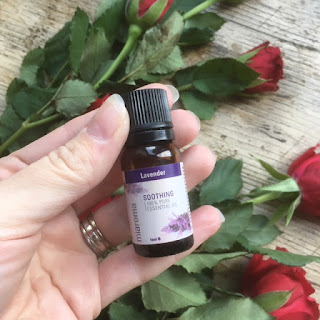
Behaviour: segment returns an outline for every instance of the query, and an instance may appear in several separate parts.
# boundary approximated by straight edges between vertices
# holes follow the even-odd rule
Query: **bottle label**
[[[143,245],[159,244],[176,241],[187,237],[193,234],[191,216],[187,190],[182,162],[173,164],[144,168],[135,170],[125,171],[125,180],[126,184],[125,189],[133,243]]]

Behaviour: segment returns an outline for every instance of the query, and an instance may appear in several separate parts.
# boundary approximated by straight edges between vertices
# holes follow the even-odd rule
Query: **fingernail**
[[[216,209],[219,214],[221,218],[221,222],[222,224],[225,220],[225,217],[222,212],[218,209],[216,207]]]
[[[196,119],[198,123],[198,128],[200,132],[201,126],[201,122],[199,118],[196,114],[189,110],[185,110],[188,112],[192,114]]]
[[[179,93],[179,92],[174,86],[170,85],[166,85],[166,86],[170,91],[172,96],[173,102],[174,103],[178,101],[180,96]]]
[[[104,142],[112,137],[118,128],[125,117],[127,112],[125,106],[123,98],[117,94],[112,94],[104,103],[89,123],[86,131],[88,135],[100,142]]]

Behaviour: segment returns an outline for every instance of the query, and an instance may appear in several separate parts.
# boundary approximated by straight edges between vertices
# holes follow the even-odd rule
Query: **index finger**
[[[67,143],[67,142],[75,137],[89,122],[96,112],[95,110],[88,113],[78,117],[72,120],[41,138],[35,141],[21,149],[2,159],[0,159],[0,163],[8,161],[13,157],[19,160],[19,168],[17,171],[22,169],[26,166],[40,159],[48,154],[52,151]],[[138,89],[145,89],[158,88],[166,90],[169,102],[170,109],[174,103],[178,97],[178,91],[174,87],[161,84],[150,84]]]

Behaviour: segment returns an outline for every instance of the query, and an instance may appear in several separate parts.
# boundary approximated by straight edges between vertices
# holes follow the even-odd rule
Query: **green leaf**
[[[15,111],[11,105],[8,105],[4,111],[0,118],[0,123],[5,127],[8,129],[10,129],[11,133],[12,133],[18,130],[20,127],[23,121],[23,120]],[[3,128],[3,134],[5,130]]]
[[[170,268],[158,276],[142,286],[142,296],[144,304],[146,308],[156,310],[157,312],[162,311],[173,312],[179,309],[191,306],[197,306],[206,303],[206,299],[205,294],[198,282],[190,275],[182,269],[174,268]]]
[[[96,17],[97,17],[93,24],[94,27],[103,29],[111,45],[116,38],[123,25],[126,25],[125,16],[125,8],[126,0],[103,0],[99,6],[97,10]]]
[[[197,70],[198,66],[193,66],[177,71],[177,73],[175,75],[175,80],[177,84],[178,87],[186,85],[192,84],[193,80],[193,76],[195,71]]]
[[[200,199],[201,205],[217,203],[221,202],[225,200],[234,199],[237,195],[243,186],[243,182],[241,176],[243,161],[230,158],[225,158],[227,159],[222,159],[217,162],[214,170],[211,174],[203,183],[201,187],[200,194]]]
[[[225,221],[215,235],[210,238],[203,244],[201,248],[206,252],[210,252],[214,253],[218,251],[231,249],[240,234],[246,230],[250,222],[252,216],[253,208],[252,204],[247,204],[230,209],[225,215]]]
[[[151,312],[147,311],[143,313],[135,309],[133,306],[124,304],[120,302],[113,302],[109,307],[109,314],[110,320],[131,320],[135,319],[144,320],[151,320],[150,316]],[[149,312],[149,317],[148,315]]]
[[[23,60],[20,71],[20,79],[26,82],[28,86],[32,86],[37,85],[38,79],[38,73],[44,62],[44,50],[39,47],[27,53]]]
[[[183,68],[184,64],[180,48],[176,45],[173,50],[168,57],[161,61],[153,68],[149,71],[149,73],[154,74],[167,74],[178,70]]]
[[[151,70],[161,61],[168,57],[176,46],[181,34],[183,27],[183,21],[182,16],[175,12],[169,19],[153,27],[146,32],[135,52],[130,58],[126,70],[127,78],[133,80],[141,78],[147,74]]]
[[[273,177],[278,180],[285,180],[291,177],[288,176],[288,175],[281,173],[274,168],[269,164],[262,160],[258,159],[259,162],[264,169]]]
[[[287,214],[286,224],[287,226],[290,222],[296,209],[299,205],[300,204],[302,195],[300,193],[299,196],[290,204]]]
[[[216,14],[212,12],[201,13],[196,15],[192,17],[186,21],[184,29],[179,42],[180,45],[198,45],[207,43],[211,41],[215,32],[218,31],[225,22],[225,20]]]
[[[52,97],[56,91],[55,89],[47,89],[35,87],[31,87],[29,88],[25,88],[16,93],[12,98],[12,105],[15,110],[20,117],[24,119],[29,118],[32,114],[36,112],[49,102]]]
[[[259,48],[255,50],[251,51],[241,55],[237,58],[237,62],[238,61],[242,63],[245,63],[252,58],[262,49],[264,48],[262,47],[260,48]]]
[[[247,254],[248,253],[244,251],[242,252],[237,252],[212,254],[208,254],[194,253],[184,258],[176,263],[176,265],[181,266],[185,269],[190,273],[198,273],[202,271],[203,269],[208,268],[212,268],[214,267],[222,261],[228,259],[230,259]]]
[[[266,245],[270,243],[278,237],[281,233],[279,229],[275,226],[272,226],[266,227],[269,221],[270,220],[266,217],[262,215],[252,215],[250,223],[246,230],[240,235],[246,238],[250,244],[258,246]]]
[[[318,256],[300,255],[287,252],[254,246],[249,244],[248,240],[243,237],[239,237],[237,240],[242,247],[252,253],[267,255],[274,260],[282,264],[290,266],[297,266],[302,267],[309,263],[314,262],[320,263],[320,257]]]
[[[96,99],[97,95],[96,93],[90,84],[83,82],[79,80],[67,80],[61,89],[56,99],[56,103],[57,111],[70,118],[77,116],[82,114],[92,102]]]
[[[243,90],[247,88],[250,83],[259,77],[259,73],[255,72],[250,68],[234,59],[230,58],[219,58],[210,60],[203,64],[195,71],[193,85],[200,91],[206,94],[217,97],[229,97],[239,93]]]
[[[70,64],[73,70],[77,73],[80,65],[80,60],[82,53],[84,49],[88,29],[89,25],[89,19],[88,15],[84,11],[78,8],[71,22],[71,33],[70,37],[69,56]]]
[[[216,111],[217,111],[218,107],[214,102],[212,97],[209,97],[199,92],[191,91],[185,91],[181,93],[181,98],[184,106],[186,110],[190,110],[191,111],[197,115],[199,119],[204,120],[210,120]]]
[[[200,207],[201,205],[200,206],[199,192],[198,188],[195,188],[188,193],[188,194],[190,206],[190,210],[192,211]]]
[[[258,192],[266,192],[264,191],[273,192],[291,193],[294,192],[300,192],[300,189],[298,185],[294,179],[290,177],[290,178],[287,179],[275,184],[264,187],[258,188],[255,190]]]
[[[8,105],[12,104],[13,98],[17,92],[27,87],[27,86],[26,82],[18,78],[14,78],[11,82],[7,90],[6,96],[6,100],[7,104]]]
[[[270,313],[280,308],[286,304],[289,300],[292,294],[292,291],[276,291],[272,292],[268,292],[260,295],[252,299],[257,303],[268,313]]]
[[[95,29],[88,39],[87,39],[81,59],[80,66],[80,73],[81,77],[84,81],[93,83],[95,79],[100,72],[104,67],[110,57],[110,50],[111,46],[103,30],[99,29]]]
[[[271,226],[278,222],[279,221],[285,216],[286,216],[290,207],[291,203],[282,203],[277,209],[275,213],[274,213],[266,226],[267,227]]]
[[[267,314],[260,306],[248,298],[239,298],[229,297],[227,298],[219,299],[215,299],[206,304],[196,308],[191,308],[184,313],[179,318],[179,320],[246,320],[270,320],[274,319],[271,315]]]
[[[55,77],[66,63],[68,62],[69,58],[70,34],[70,28],[71,24],[69,21],[61,30],[45,43],[45,59],[44,68],[46,72],[51,78],[55,78]],[[69,71],[67,67],[65,73],[61,74],[62,79]]]

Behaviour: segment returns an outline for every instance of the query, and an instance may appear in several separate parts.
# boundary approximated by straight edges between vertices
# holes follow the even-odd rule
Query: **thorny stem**
[[[0,146],[0,155],[11,145],[23,134],[29,130],[36,127],[49,123],[61,117],[62,116],[58,113],[43,119],[36,121],[35,120],[39,116],[51,105],[52,101],[56,98],[62,88],[64,81],[53,96],[43,107],[33,114],[22,123],[20,128],[11,136]]]
[[[105,81],[109,79],[117,69],[123,61],[130,53],[134,48],[139,38],[143,32],[143,29],[136,25],[130,25],[129,30],[128,38],[125,44],[120,53],[107,71],[98,82],[94,84],[93,89],[98,90],[101,84]]]
[[[53,115],[48,117],[34,122],[29,122],[26,120],[17,131],[0,146],[0,155],[12,144],[23,134],[27,131],[33,128],[49,123],[60,118],[62,114],[55,114]]]
[[[191,84],[185,84],[187,85],[183,85],[177,88],[178,91],[181,92],[189,90],[193,88],[193,85]]]
[[[60,69],[56,75],[52,80],[48,86],[47,85],[47,89],[50,89],[54,84],[56,82],[58,78],[62,73],[67,66],[69,62],[68,59],[65,63]]]

